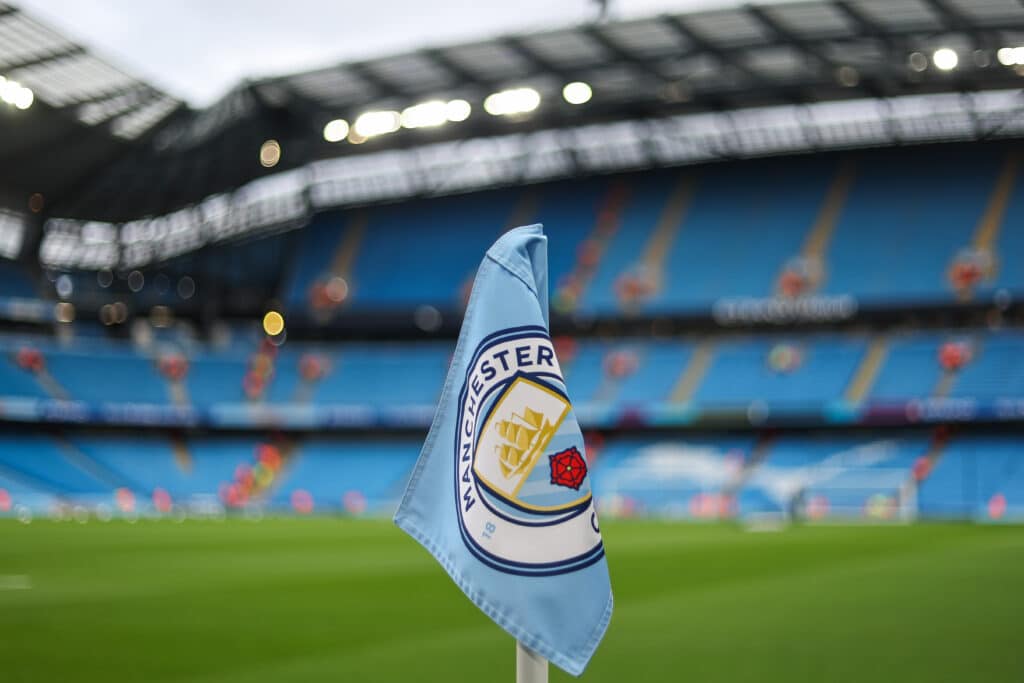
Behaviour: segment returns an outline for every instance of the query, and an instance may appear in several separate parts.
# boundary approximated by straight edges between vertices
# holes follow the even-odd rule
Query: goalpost
[[[833,473],[824,472],[826,476],[816,477],[816,481],[795,494],[791,506],[792,514],[805,521],[857,521],[873,523],[910,522],[917,518],[917,484],[906,468],[868,467],[845,467]]]
[[[766,462],[749,469],[709,449],[675,444],[659,444],[645,448],[629,462],[603,474],[600,488],[602,512],[613,516],[650,515],[669,518],[714,519],[737,517],[746,519],[799,520],[814,522],[835,521],[874,523],[907,523],[917,518],[917,488],[910,468],[889,458],[883,446],[862,447],[801,466],[781,466]]]

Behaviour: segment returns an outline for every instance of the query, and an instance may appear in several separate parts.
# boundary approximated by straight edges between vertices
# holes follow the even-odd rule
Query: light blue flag
[[[434,420],[394,522],[428,549],[470,599],[519,642],[574,676],[583,671],[608,626],[613,604],[609,576],[591,490],[583,439],[548,332],[547,241],[540,224],[510,230],[490,248],[480,266]]]

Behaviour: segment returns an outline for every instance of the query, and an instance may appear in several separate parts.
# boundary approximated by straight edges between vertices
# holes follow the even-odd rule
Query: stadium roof
[[[18,106],[0,104],[0,192],[21,199],[16,206],[23,209],[30,194],[40,191],[55,197],[74,194],[82,179],[103,170],[138,139],[182,106],[181,102],[101,59],[81,45],[26,15],[10,4],[0,2],[0,76],[5,87],[13,82],[31,94]]]
[[[709,158],[915,141],[1019,135],[1024,47],[1024,5],[1018,0],[810,0],[579,26],[405,53],[240,84],[215,105],[203,111],[180,110],[130,143],[117,137],[124,115],[88,125],[82,122],[83,105],[108,101],[91,91],[78,97],[51,84],[49,105],[11,116],[32,135],[0,150],[0,182],[22,193],[44,193],[48,215],[115,223],[178,212],[214,196],[219,214],[230,213],[231,199],[288,194],[290,205],[270,215],[296,218],[309,208],[444,192],[508,182],[681,163]],[[132,80],[108,92],[145,92],[146,104],[130,109],[135,115],[160,102],[173,110],[178,102]],[[247,208],[241,224],[228,229],[210,228],[183,241],[191,245],[258,225]],[[573,105],[563,96],[563,86],[574,81],[589,84],[593,99]],[[104,139],[106,155],[75,155],[82,136]],[[71,44],[30,59],[60,64]],[[464,177],[483,153],[492,159],[490,170],[476,163],[474,180]],[[77,230],[78,221],[54,223],[61,235]],[[179,224],[209,223],[205,208],[200,218],[173,218]],[[423,102],[435,103],[402,118],[398,113]],[[491,94],[512,90],[505,102],[487,102]],[[516,115],[490,115],[503,109],[532,109]],[[377,119],[358,125],[360,115],[378,111]],[[458,102],[457,117],[438,104]],[[594,164],[594,149],[610,149]],[[56,165],[64,179],[46,176]]]

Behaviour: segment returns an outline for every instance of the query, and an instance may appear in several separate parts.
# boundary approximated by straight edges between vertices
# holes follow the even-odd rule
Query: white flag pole
[[[548,662],[538,654],[517,641],[516,646],[516,683],[548,683]]]

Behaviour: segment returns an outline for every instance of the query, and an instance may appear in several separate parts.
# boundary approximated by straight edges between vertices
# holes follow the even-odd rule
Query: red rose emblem
[[[556,485],[563,486],[578,490],[587,474],[587,464],[577,447],[570,447],[549,457],[551,472],[551,483]]]

